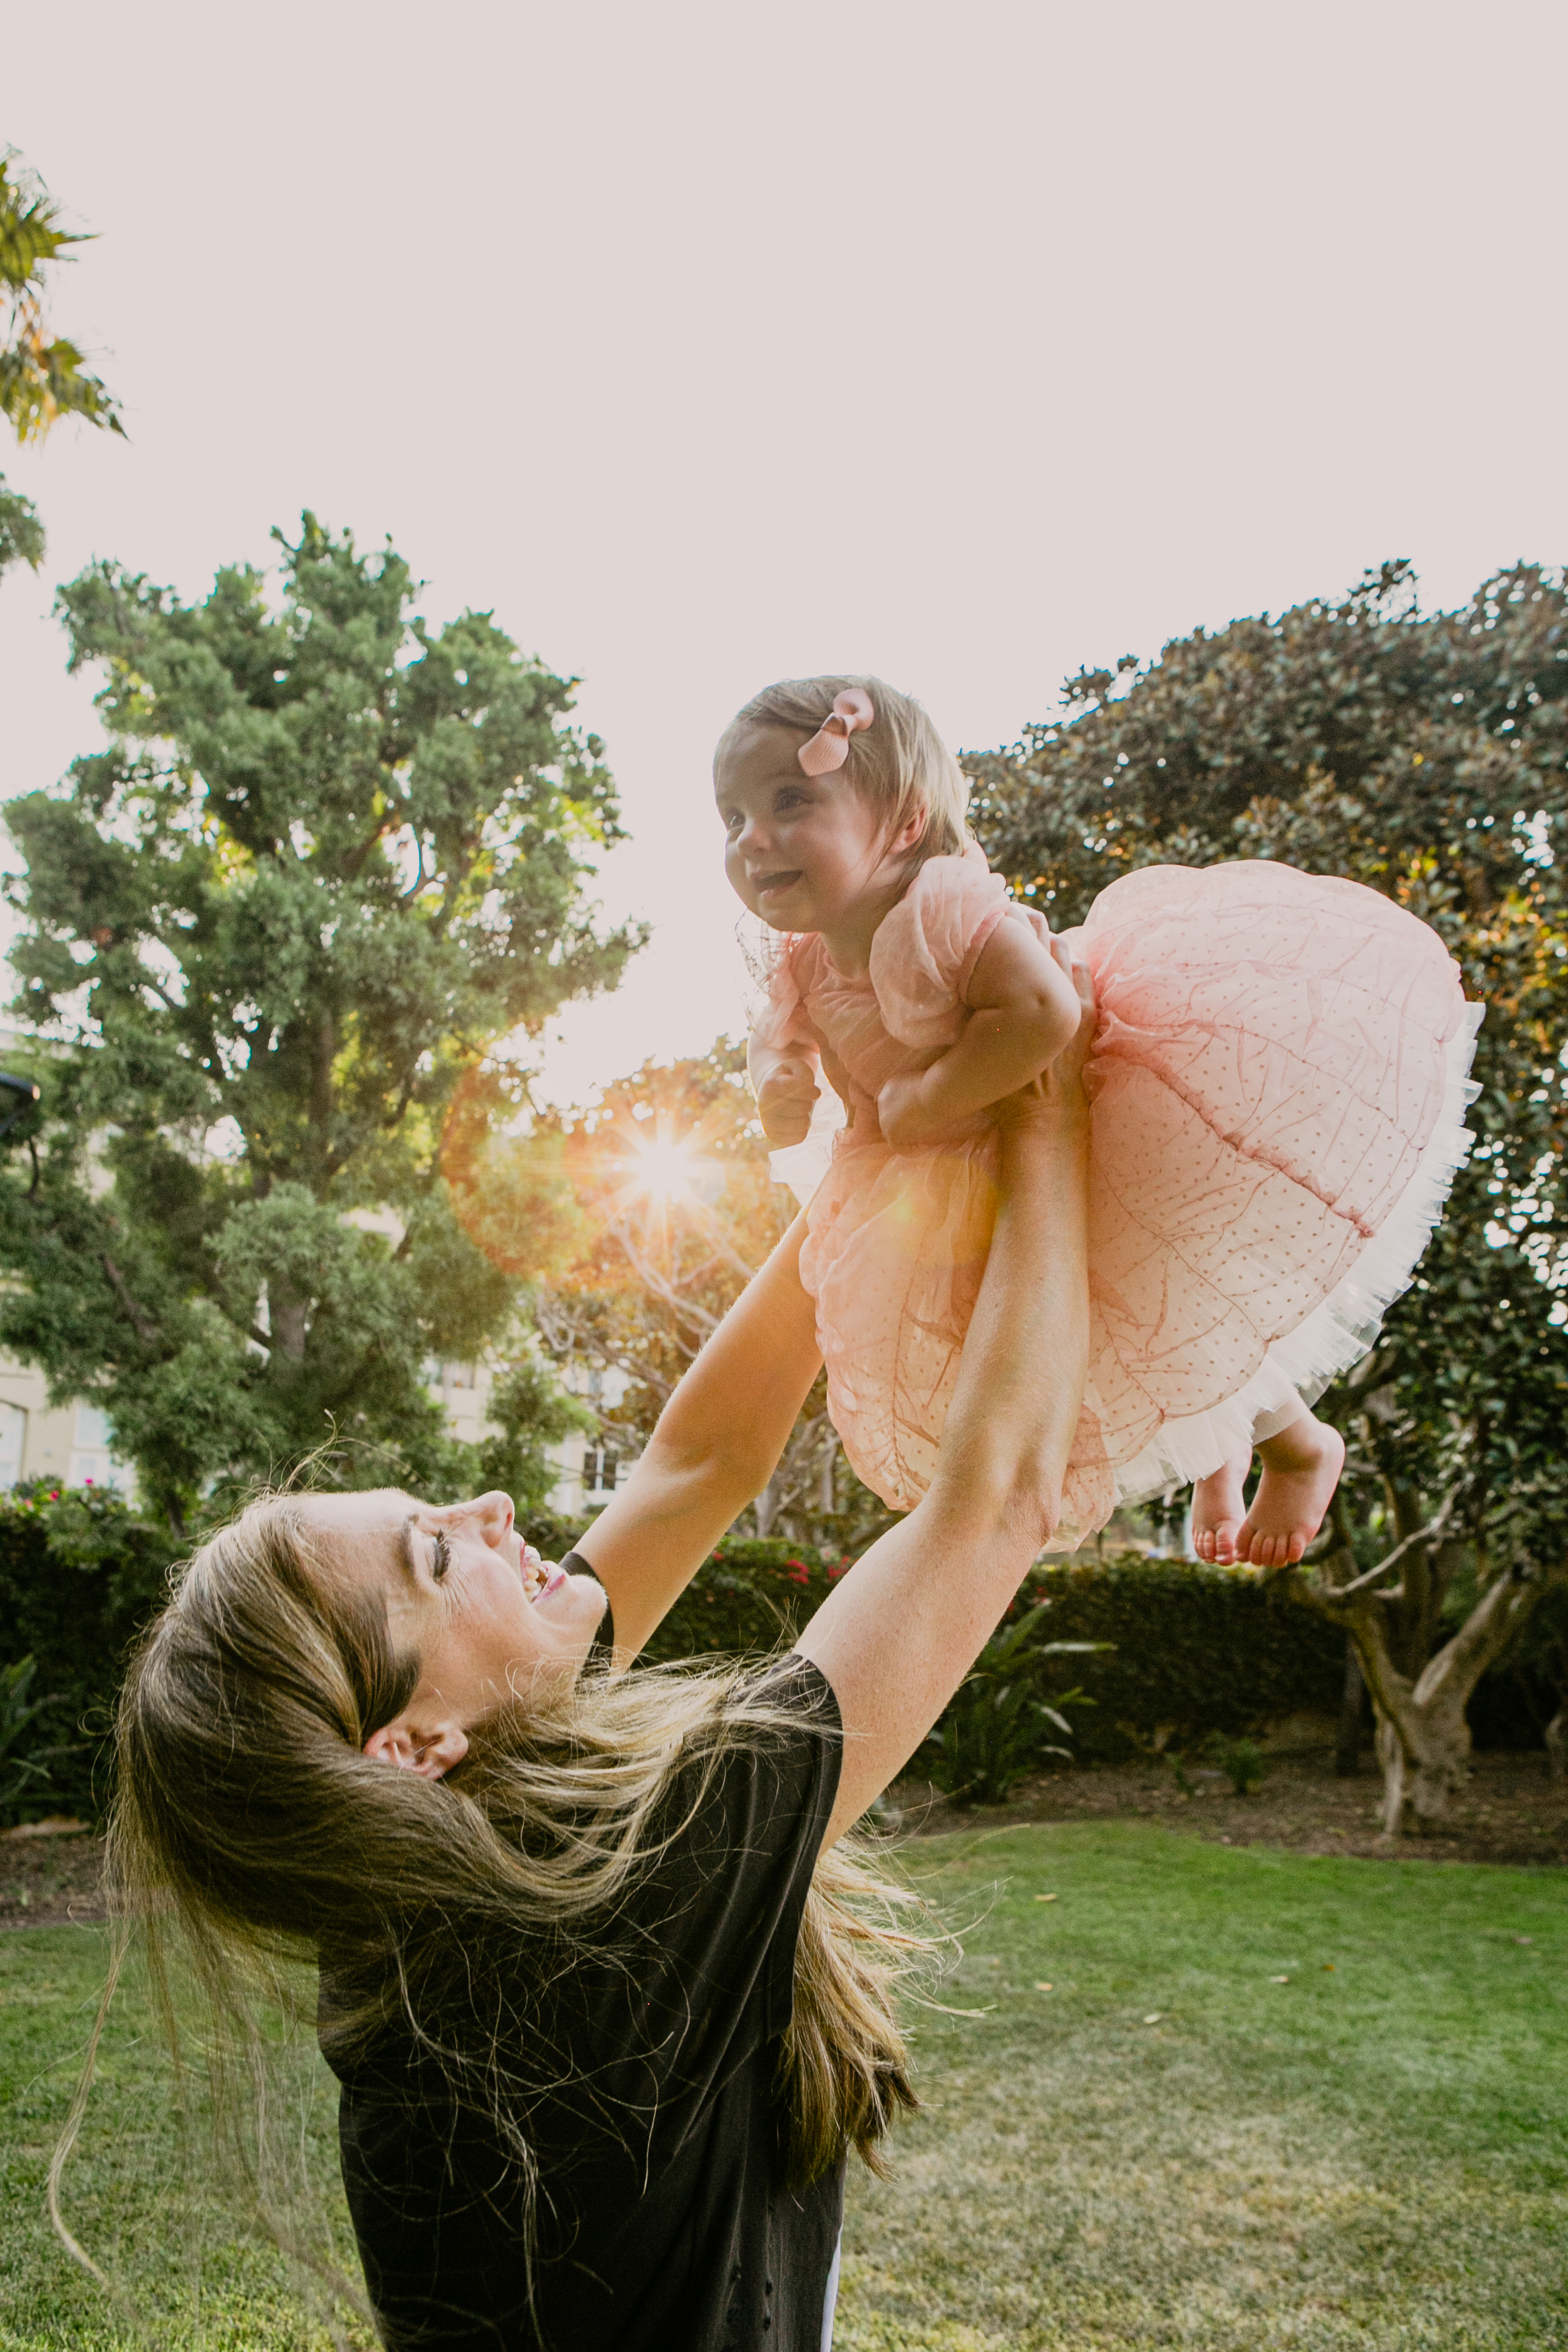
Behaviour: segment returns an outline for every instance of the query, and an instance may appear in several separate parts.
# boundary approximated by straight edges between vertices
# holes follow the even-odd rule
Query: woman
[[[1086,1111],[1079,1078],[1093,1013],[1080,965],[1081,1032],[1040,1091],[1005,1108],[996,1233],[930,1494],[837,1586],[786,1658],[763,1671],[624,1672],[731,1521],[771,1475],[819,1366],[795,1224],[682,1381],[630,1482],[559,1570],[521,1546],[505,1496],[435,1508],[396,1493],[265,1498],[201,1549],[134,1661],[121,1708],[113,1859],[123,1904],[157,1936],[173,1921],[220,1992],[257,1959],[320,1958],[321,2046],[340,2080],[343,2175],[377,2323],[389,2347],[819,2350],[830,2338],[847,2148],[872,2160],[893,2114],[914,2103],[889,1990],[912,1941],[897,1925],[897,1896],[834,1847],[921,1744],[1053,1528],[1086,1366]]]

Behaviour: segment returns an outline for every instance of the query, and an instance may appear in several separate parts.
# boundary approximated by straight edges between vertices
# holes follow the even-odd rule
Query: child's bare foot
[[[1263,1472],[1250,1508],[1236,1539],[1236,1557],[1257,1567],[1280,1569],[1299,1562],[1321,1525],[1342,1470],[1346,1447],[1339,1433],[1305,1412],[1296,1421],[1258,1446]]]
[[[1194,1553],[1201,1559],[1213,1564],[1230,1565],[1237,1559],[1237,1539],[1246,1511],[1243,1485],[1251,1465],[1252,1451],[1250,1444],[1215,1473],[1194,1483],[1192,1515],[1192,1538]]]

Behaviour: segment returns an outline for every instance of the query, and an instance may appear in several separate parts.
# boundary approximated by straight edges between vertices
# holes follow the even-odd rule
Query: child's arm
[[[748,1042],[748,1074],[767,1139],[772,1148],[780,1149],[805,1141],[809,1129],[813,1106],[819,1097],[817,1058],[807,1047],[793,1040],[779,1047],[763,1044],[753,1032]]]
[[[891,1079],[881,1088],[878,1101],[879,1120],[886,1140],[899,1149],[915,1145],[951,1128],[1027,1085],[1053,1062],[1078,1031],[1079,1008],[1074,984],[1033,929],[1009,917],[997,924],[977,960],[966,994],[972,1013],[956,1043],[924,1072]]]

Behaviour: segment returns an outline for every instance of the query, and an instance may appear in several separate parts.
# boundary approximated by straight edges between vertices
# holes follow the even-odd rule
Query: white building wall
[[[549,1508],[565,1518],[587,1516],[604,1506],[626,1477],[637,1457],[575,1431],[549,1449],[549,1457],[559,1475],[547,1498]],[[498,1432],[489,1418],[489,1399],[496,1374],[485,1364],[433,1363],[426,1368],[432,1392],[444,1403],[454,1436],[476,1444]],[[620,1403],[629,1384],[626,1375],[613,1370],[601,1372],[569,1364],[556,1369],[563,1386],[592,1404],[613,1409]]]
[[[107,1414],[86,1399],[51,1407],[41,1371],[0,1353],[0,1490],[23,1483],[58,1481],[61,1486],[113,1487],[128,1499],[135,1499],[135,1470],[114,1456]],[[585,1516],[603,1507],[626,1477],[637,1457],[580,1433],[573,1433],[549,1450],[558,1478],[548,1497],[550,1508],[566,1518]],[[448,1362],[426,1366],[430,1389],[445,1407],[453,1435],[475,1444],[498,1432],[489,1417],[489,1401],[496,1375],[488,1365]],[[562,1383],[593,1402],[612,1409],[620,1402],[628,1382],[617,1372],[595,1373],[567,1366]]]
[[[61,1405],[49,1405],[43,1372],[0,1353],[0,1487],[9,1488],[20,1482],[57,1481],[62,1486],[113,1486],[129,1498],[134,1495],[134,1472],[113,1456],[107,1420],[101,1409],[82,1399]]]

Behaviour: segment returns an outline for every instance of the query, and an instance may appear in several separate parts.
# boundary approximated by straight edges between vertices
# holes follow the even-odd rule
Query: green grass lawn
[[[1080,2352],[1188,2346],[1208,2352],[1378,2347],[1378,2352],[1542,2352],[1568,2339],[1568,1875],[1552,1872],[1298,1857],[1255,1847],[1234,1851],[1142,1825],[1115,1823],[949,1836],[913,1850],[916,1873],[956,1916],[974,1919],[951,2000],[984,2016],[928,2021],[919,2042],[926,2114],[900,2137],[896,2179],[852,2189],[839,2352]]]
[[[964,1927],[965,1960],[944,1998],[979,2017],[924,2016],[917,2043],[926,2114],[899,2136],[893,2182],[852,2177],[837,2352],[1133,2352],[1174,2346],[1206,2351],[1539,2352],[1568,2345],[1568,1874],[1235,1852],[1138,1823],[969,1832],[916,1844],[909,1864]],[[159,2346],[300,2352],[327,2339],[300,2312],[277,2257],[242,2238],[212,2182],[182,2180],[159,2053],[133,1997],[116,2021],[66,2200],[72,2225],[146,2307]],[[63,1927],[0,1937],[0,2347],[96,2352],[134,2341],[104,2296],[57,2251],[42,2212],[44,2169],[91,2014],[102,1949],[96,1931]],[[330,2175],[331,2097],[321,2084],[299,2119]]]

